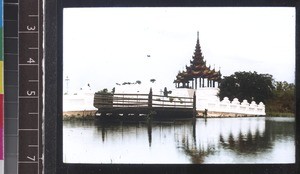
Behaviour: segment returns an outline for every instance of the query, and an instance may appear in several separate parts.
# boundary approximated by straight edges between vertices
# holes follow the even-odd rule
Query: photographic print
[[[154,7],[145,7],[141,8],[63,8],[63,163],[113,164],[270,164],[295,163],[295,7],[212,7],[182,7],[178,8]]]

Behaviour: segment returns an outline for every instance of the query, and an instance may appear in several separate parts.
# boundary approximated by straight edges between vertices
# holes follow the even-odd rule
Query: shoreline
[[[283,112],[285,113],[275,112],[267,112],[266,116],[267,115],[272,115],[272,117],[295,117],[295,113],[289,113]]]
[[[72,120],[91,120],[95,119],[95,114],[97,110],[84,110],[82,111],[67,111],[63,112],[63,121]]]
[[[197,111],[198,114],[197,114],[196,118],[229,118],[256,117],[295,117],[295,114],[291,113],[269,113],[265,115],[250,115],[234,113],[230,113],[212,112],[208,112],[206,117],[203,116],[203,112],[201,111]],[[84,110],[82,111],[67,111],[63,112],[63,121],[76,120],[93,120],[97,117],[95,116],[96,110]]]

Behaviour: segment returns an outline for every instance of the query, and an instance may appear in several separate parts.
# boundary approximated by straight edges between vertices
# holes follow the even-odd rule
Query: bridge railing
[[[94,107],[98,108],[129,107],[136,107],[134,108],[143,107],[154,107],[175,108],[195,108],[195,95],[193,99],[193,97],[181,97],[157,95],[153,95],[151,89],[149,94],[125,94],[127,93],[111,94],[112,93],[103,94],[95,93],[94,98]]]
[[[171,96],[153,95],[152,102],[152,107],[163,107],[180,108],[193,108],[193,98],[185,97]]]

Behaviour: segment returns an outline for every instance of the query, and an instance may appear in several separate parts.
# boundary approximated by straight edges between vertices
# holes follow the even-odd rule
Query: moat
[[[190,120],[182,121],[152,122],[151,124],[144,122],[135,122],[127,123],[123,122],[111,123],[95,121],[63,121],[63,160],[67,163],[90,163],[155,164],[184,164],[233,163],[295,163],[295,122],[294,118],[269,117],[247,117],[245,118],[212,118],[206,119],[198,118],[194,121]]]

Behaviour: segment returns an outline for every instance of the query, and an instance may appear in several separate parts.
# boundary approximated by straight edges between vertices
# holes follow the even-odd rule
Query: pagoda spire
[[[206,62],[202,53],[199,38],[199,31],[197,31],[197,39],[195,48],[194,53],[191,60],[190,59],[190,64],[189,66],[185,65],[185,71],[184,69],[178,73],[175,80],[174,81],[177,85],[178,88],[181,82],[183,88],[188,87],[189,87],[188,84],[191,80],[192,82],[192,87],[197,90],[197,83],[199,80],[199,87],[215,87],[215,82],[218,82],[218,86],[221,79],[221,76],[220,69],[218,73],[215,70],[215,65],[213,65],[213,70],[210,65],[208,66],[207,67]],[[207,86],[204,85],[204,82],[205,78],[207,82]]]
[[[194,54],[192,58],[191,64],[195,65],[200,64],[204,64],[204,58],[202,54],[200,43],[199,38],[199,31],[197,31],[197,40],[195,48]]]
[[[199,49],[200,49],[200,53],[201,51],[200,43],[199,38],[199,31],[197,31],[197,36],[196,49]],[[197,48],[197,47],[198,47],[199,48]]]

